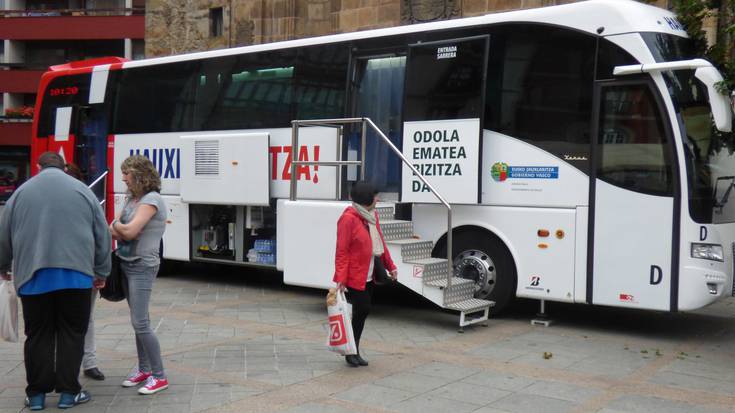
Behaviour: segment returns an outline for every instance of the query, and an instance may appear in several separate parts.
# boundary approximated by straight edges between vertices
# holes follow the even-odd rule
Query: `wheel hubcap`
[[[496,272],[494,264],[489,255],[479,250],[467,250],[460,253],[455,257],[454,266],[455,276],[471,280],[475,282],[475,296],[480,297],[486,297],[491,293],[494,288],[496,280]]]

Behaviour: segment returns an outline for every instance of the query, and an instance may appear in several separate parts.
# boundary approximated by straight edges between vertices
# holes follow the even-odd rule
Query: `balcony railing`
[[[0,123],[32,123],[33,119],[31,118],[20,117],[16,117],[0,116]]]
[[[145,15],[145,7],[135,7],[133,8],[92,9],[57,9],[35,10],[0,10],[0,17],[18,18],[19,17],[48,17],[71,16],[114,16],[137,15]]]
[[[51,61],[47,63],[41,62],[0,62],[0,70],[42,70],[44,71],[48,69],[48,67],[59,63],[57,59],[56,61]],[[77,60],[84,60],[83,58]]]

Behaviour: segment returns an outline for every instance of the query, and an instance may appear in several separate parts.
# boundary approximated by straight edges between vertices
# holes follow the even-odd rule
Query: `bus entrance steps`
[[[479,323],[484,323],[488,320],[490,307],[494,306],[494,302],[482,299],[474,298],[475,286],[474,281],[452,275],[450,286],[447,274],[447,260],[443,258],[437,258],[430,256],[434,247],[434,242],[420,239],[413,234],[413,222],[394,219],[394,206],[379,206],[377,210],[380,221],[381,229],[393,259],[399,270],[398,282],[431,301],[442,308],[460,312],[459,327],[461,332],[464,326]]]

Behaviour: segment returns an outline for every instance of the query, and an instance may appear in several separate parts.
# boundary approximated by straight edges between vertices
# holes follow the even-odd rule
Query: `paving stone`
[[[286,410],[285,409],[284,413],[354,413],[354,410],[353,410],[339,406],[309,402]]]
[[[725,381],[719,378],[704,377],[697,375],[693,375],[667,371],[662,371],[655,374],[648,382],[689,389],[700,389],[709,392],[719,393],[727,395],[732,395],[735,388],[735,382],[731,381]]]
[[[601,392],[598,390],[559,382],[547,381],[538,381],[525,388],[520,392],[560,399],[581,404],[591,398],[597,396]]]
[[[477,410],[480,406],[475,404],[454,400],[444,398],[431,395],[420,395],[391,406],[388,408],[403,413],[429,413],[433,412],[442,413],[450,412],[455,413],[471,412]]]
[[[687,412],[706,413],[720,413],[731,412],[731,410],[709,408],[704,406],[698,406],[693,403],[687,403],[646,396],[636,395],[628,395],[616,399],[609,403],[605,408],[633,413],[683,413]]]
[[[508,396],[511,392],[472,384],[464,382],[454,382],[431,391],[427,394],[430,395],[480,405],[484,405]]]
[[[514,391],[512,392],[518,391],[530,385],[535,382],[535,380],[510,374],[486,372],[481,372],[463,379],[462,382],[503,390]]]
[[[416,393],[388,387],[371,384],[364,384],[336,394],[332,396],[338,399],[350,401],[376,408],[383,408],[400,402],[415,396]]]
[[[472,412],[475,413],[510,413],[506,410],[502,410],[493,408],[486,406],[485,406]]]
[[[189,403],[171,403],[164,405],[154,405],[150,407],[147,411],[147,413],[164,413],[183,412],[189,412],[191,407]]]
[[[470,368],[463,366],[456,366],[444,363],[433,363],[427,364],[414,368],[411,372],[416,374],[450,379],[455,380],[459,380],[477,373],[481,370],[478,369]]]
[[[680,359],[675,360],[661,370],[668,371],[706,378],[710,378],[730,382],[735,382],[735,369],[732,368],[733,364],[732,354],[727,354],[731,356],[726,359],[720,359],[708,354],[701,358],[696,358],[688,355],[684,356]]]
[[[596,413],[629,413],[621,410],[610,409],[608,408],[602,408],[604,409],[597,410]]]
[[[510,361],[526,355],[530,352],[526,349],[508,348],[504,346],[493,345],[489,345],[476,348],[470,351],[468,354],[485,358],[501,361]]]
[[[566,400],[530,394],[513,394],[487,405],[490,407],[516,413],[536,412],[553,413],[565,413],[574,409],[578,404]]]
[[[575,310],[561,315],[561,322],[547,329],[531,327],[523,314],[492,321],[488,329],[471,329],[464,335],[456,333],[456,315],[435,310],[431,305],[377,301],[366,326],[362,352],[371,362],[369,368],[349,369],[342,357],[325,349],[323,292],[292,287],[241,277],[218,281],[207,273],[161,278],[154,288],[151,319],[164,352],[164,364],[172,387],[154,396],[139,396],[134,388],[121,388],[120,383],[137,362],[134,337],[126,304],[101,301],[96,309],[98,358],[107,380],[99,382],[80,377],[83,387],[91,392],[94,400],[73,410],[81,412],[198,412],[213,409],[224,412],[248,411],[248,397],[260,407],[272,400],[289,403],[285,411],[308,412],[438,411],[456,413],[471,411],[486,413],[531,411],[550,412],[575,410],[599,394],[601,390],[578,385],[580,376],[612,385],[629,383],[631,373],[646,381],[651,397],[627,393],[603,406],[598,412],[667,412],[722,413],[735,404],[734,395],[735,299],[728,299],[695,314],[659,315],[643,311],[627,318],[635,323],[620,322],[617,311],[592,308],[600,313],[588,321]],[[25,384],[22,343],[0,343],[0,412],[21,410]],[[704,391],[720,393],[715,401],[694,397],[686,403],[668,399],[672,387],[692,392]],[[656,366],[655,350],[666,356],[676,355],[676,359]],[[51,411],[55,410],[56,395],[48,398]],[[545,350],[554,353],[549,361],[540,357]],[[295,394],[309,395],[302,400],[290,398]]]
[[[532,352],[518,357],[511,360],[512,362],[517,363],[532,365],[545,368],[550,368],[565,369],[586,358],[587,356],[583,354],[579,354],[568,350],[562,351],[551,352],[552,356],[548,358],[543,357],[546,350],[541,350],[537,352]]]
[[[394,388],[417,393],[427,392],[445,385],[454,380],[410,373],[405,372],[392,375],[376,381],[373,384]]]
[[[593,375],[615,379],[623,378],[633,373],[647,363],[642,359],[640,363],[632,364],[623,362],[619,363],[602,362],[594,359],[587,358],[577,362],[568,367],[567,370],[576,372],[592,374]]]

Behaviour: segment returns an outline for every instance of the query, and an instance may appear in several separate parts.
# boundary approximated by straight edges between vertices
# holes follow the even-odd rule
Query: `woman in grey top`
[[[138,365],[121,385],[127,388],[146,383],[137,391],[141,394],[152,394],[169,387],[163,368],[159,342],[150,325],[149,314],[149,305],[152,289],[160,264],[159,247],[165,228],[167,210],[160,193],[160,177],[152,162],[142,155],[133,155],[124,160],[121,166],[122,178],[128,188],[128,196],[121,212],[109,225],[113,238],[117,240],[118,247],[115,253],[120,257],[122,269],[127,277],[127,299],[131,314],[131,320],[135,333],[138,358]]]

